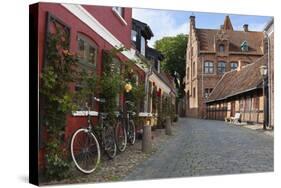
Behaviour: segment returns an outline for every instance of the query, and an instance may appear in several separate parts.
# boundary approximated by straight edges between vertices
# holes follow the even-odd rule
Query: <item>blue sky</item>
[[[228,14],[214,13],[193,12],[185,11],[175,11],[163,10],[145,9],[141,9],[133,8],[133,18],[137,19],[148,24],[151,28],[155,36],[150,40],[148,44],[152,47],[156,40],[160,39],[165,36],[174,36],[181,33],[187,34],[189,31],[189,16],[193,14],[196,18],[196,28],[202,28],[219,29],[220,25],[222,25],[225,17]],[[234,30],[243,30],[243,24],[249,24],[249,31],[262,31],[266,24],[272,17],[268,16],[255,16],[241,15],[229,14]]]

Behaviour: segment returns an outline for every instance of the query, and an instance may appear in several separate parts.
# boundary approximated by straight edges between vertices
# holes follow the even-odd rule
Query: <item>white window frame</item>
[[[135,42],[137,41],[137,32],[135,30],[131,30],[131,40]]]
[[[214,65],[213,61],[205,61],[204,64],[204,74],[214,74]],[[211,70],[213,71],[210,71]]]
[[[142,35],[141,37],[141,46],[140,51],[143,56],[145,56],[145,46],[146,48],[145,43],[145,39]]]

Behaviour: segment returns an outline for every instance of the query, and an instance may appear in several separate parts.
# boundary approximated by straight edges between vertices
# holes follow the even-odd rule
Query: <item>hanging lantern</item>
[[[131,91],[132,90],[132,86],[131,83],[126,83],[124,87],[124,88],[127,93]]]

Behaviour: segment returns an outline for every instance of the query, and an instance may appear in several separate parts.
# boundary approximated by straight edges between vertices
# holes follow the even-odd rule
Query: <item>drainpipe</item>
[[[201,60],[201,68],[202,72],[201,75],[202,73],[201,77],[202,83],[201,82],[202,86],[202,94],[201,92],[202,96],[202,98],[203,102],[202,100],[203,104],[203,118],[205,119],[206,114],[205,113],[205,107],[206,103],[205,105],[204,90],[204,58],[202,55]]]
[[[271,70],[270,55],[270,40],[268,34],[267,35],[266,31],[264,31],[265,36],[267,40],[267,50],[268,48],[267,52],[268,70],[268,83],[267,81],[268,87],[268,103],[270,103],[266,105],[268,105],[268,120],[269,120],[268,122],[269,126],[272,126],[271,113],[271,105],[270,107],[271,99],[271,91],[270,93],[271,85],[270,79],[271,75]]]
[[[148,96],[149,98],[148,93],[149,92],[151,91],[148,91],[149,87],[149,83],[148,79],[149,77],[152,73],[152,65],[151,67],[150,65],[149,70],[150,71],[146,72],[145,77],[145,92],[146,94],[144,103],[145,103],[144,107],[144,111],[147,112],[148,112]]]

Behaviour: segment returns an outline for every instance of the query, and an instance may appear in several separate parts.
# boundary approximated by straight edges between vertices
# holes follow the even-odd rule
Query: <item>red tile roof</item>
[[[228,37],[229,41],[229,52],[241,52],[240,46],[242,42],[246,40],[248,42],[249,50],[248,52],[257,53],[257,54],[261,54],[264,52],[262,51],[263,45],[263,39],[264,37],[263,32],[249,31],[248,32],[242,31],[224,30],[225,34]],[[216,29],[196,29],[196,33],[198,37],[198,39],[200,43],[200,50],[205,51],[211,51],[215,52],[215,43],[216,35],[222,30]]]

